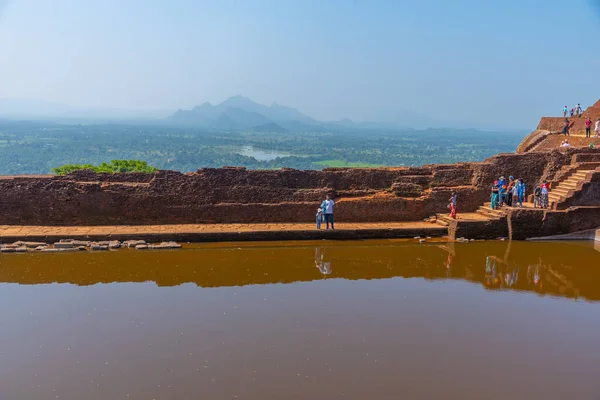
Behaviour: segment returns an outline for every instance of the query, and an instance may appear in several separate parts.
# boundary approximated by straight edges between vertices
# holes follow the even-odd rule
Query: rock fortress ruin
[[[62,238],[105,240],[126,240],[130,239],[200,241],[245,240],[392,238],[422,236],[476,239],[505,238],[519,240],[565,234],[600,228],[600,139],[585,139],[584,122],[588,116],[594,121],[600,117],[600,100],[571,121],[571,148],[559,148],[563,118],[542,118],[536,130],[526,137],[514,153],[496,155],[484,161],[419,167],[368,168],[329,168],[321,171],[284,169],[278,170],[250,170],[234,167],[198,170],[192,173],[161,171],[152,174],[134,173],[108,174],[79,171],[63,176],[5,176],[0,178],[0,236],[4,244],[16,240],[52,241]],[[530,196],[533,186],[544,180],[551,182],[549,210],[536,209],[530,204],[523,208],[504,207],[498,210],[489,208],[491,183],[501,175],[524,178]],[[317,231],[314,227],[315,212],[326,193],[336,197],[336,231]],[[459,219],[449,219],[447,205],[452,191],[458,194]]]

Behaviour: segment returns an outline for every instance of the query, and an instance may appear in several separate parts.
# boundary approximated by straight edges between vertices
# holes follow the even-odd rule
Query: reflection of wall
[[[473,211],[484,202],[489,200],[489,188],[492,181],[501,175],[522,177],[530,187],[541,179],[553,179],[563,166],[571,163],[572,154],[590,152],[587,148],[567,152],[557,152],[497,155],[481,163],[467,163],[448,165],[433,165],[415,168],[351,169],[328,169],[321,171],[301,171],[288,169],[269,171],[250,171],[242,168],[202,169],[194,173],[184,174],[171,171],[161,171],[155,174],[96,174],[84,171],[61,177],[40,177],[0,179],[0,224],[43,225],[100,225],[123,224],[295,222],[314,222],[315,209],[328,191],[336,193],[338,200],[336,210],[338,221],[356,222],[360,221],[375,222],[419,220],[438,212],[446,212],[447,201],[452,191],[458,192],[459,212]]]
[[[212,247],[198,246],[174,252],[151,252],[122,251],[101,253],[32,254],[26,257],[8,254],[1,256],[0,282],[26,284],[64,283],[80,285],[117,282],[154,282],[160,286],[172,286],[190,282],[202,287],[236,286],[289,283],[324,279],[323,271],[328,277],[351,280],[386,279],[395,277],[437,279],[458,279],[483,284],[486,278],[486,261],[493,258],[497,267],[496,274],[518,271],[519,278],[510,286],[511,290],[534,290],[526,277],[528,266],[542,266],[543,292],[571,298],[576,293],[587,299],[600,301],[600,288],[597,284],[600,279],[600,255],[591,245],[569,243],[485,241],[472,243],[447,245],[408,242],[386,245],[380,242],[373,245],[363,243],[324,245],[320,242],[303,246],[297,245],[258,247],[249,245],[240,247]],[[321,259],[330,265],[317,266]]]

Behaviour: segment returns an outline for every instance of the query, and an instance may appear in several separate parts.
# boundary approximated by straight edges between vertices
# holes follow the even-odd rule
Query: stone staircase
[[[506,219],[506,212],[501,209],[492,210],[490,202],[488,202],[483,205],[474,213],[458,213],[458,219],[462,221],[482,221],[486,220],[493,221],[501,221],[502,219]],[[448,213],[439,213],[435,216],[437,224],[445,227],[449,226],[453,220]]]
[[[501,209],[503,208],[495,209],[491,209],[491,202],[486,202],[476,210],[476,213],[488,218],[488,219],[493,220],[500,220],[504,218],[506,218],[506,212]]]
[[[568,198],[574,195],[577,190],[580,190],[588,177],[588,175],[594,172],[594,169],[578,169],[566,178],[550,189],[548,197],[549,199],[549,205],[551,209],[555,209],[558,204],[565,201]]]
[[[569,207],[570,201],[577,192],[582,190],[586,184],[593,179],[593,174],[600,172],[600,154],[589,154],[576,160],[574,158],[574,163],[564,169],[559,175],[559,182],[553,182],[549,195],[549,210],[557,210]],[[463,223],[490,223],[498,226],[507,224],[508,218],[508,214],[513,207],[504,206],[493,210],[490,202],[486,202],[478,208],[475,212],[463,213],[459,213],[458,219]],[[448,213],[438,213],[435,217],[431,217],[431,221],[448,228],[454,221]],[[522,210],[532,209],[532,194],[533,188],[528,187],[529,202],[524,201]]]

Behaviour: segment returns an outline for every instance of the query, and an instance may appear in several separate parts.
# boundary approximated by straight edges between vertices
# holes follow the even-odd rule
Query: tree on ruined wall
[[[68,164],[52,169],[53,174],[64,175],[79,170],[90,170],[99,173],[118,173],[133,172],[152,173],[158,171],[158,168],[148,165],[146,161],[136,160],[113,160],[108,163],[104,162],[98,165],[86,164]]]

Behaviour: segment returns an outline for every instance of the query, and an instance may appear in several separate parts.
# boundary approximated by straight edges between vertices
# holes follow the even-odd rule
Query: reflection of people
[[[326,261],[325,252],[322,248],[316,248],[315,251],[315,264],[316,266],[320,271],[323,275],[327,275],[331,274],[331,265],[330,261]]]
[[[519,267],[520,266],[516,265],[511,268],[513,269],[506,268],[506,270],[504,276],[504,285],[509,288],[516,284],[518,280]]]
[[[496,261],[493,257],[487,256],[486,258],[485,277],[485,285],[488,286],[494,285],[497,281],[496,276]]]
[[[451,276],[452,264],[453,257],[451,253],[449,251],[445,266],[446,268],[446,276],[449,277]]]
[[[535,288],[540,288],[540,290],[542,286],[541,275],[540,266],[539,264],[537,265],[529,265],[528,268],[527,273],[527,277],[528,283],[534,287]]]

